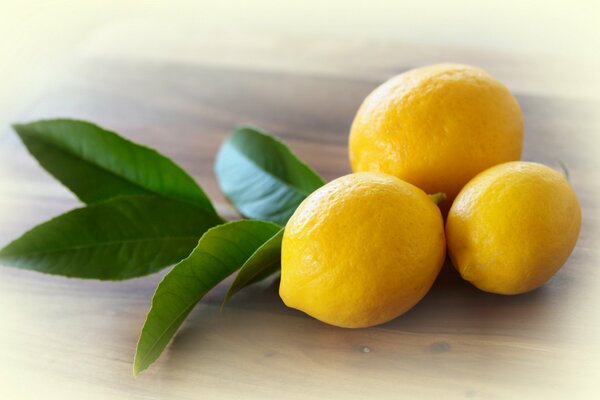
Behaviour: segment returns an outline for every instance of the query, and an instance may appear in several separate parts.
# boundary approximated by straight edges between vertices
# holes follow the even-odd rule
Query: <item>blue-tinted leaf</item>
[[[247,217],[271,221],[281,224],[285,224],[299,204],[311,193],[324,184],[323,179],[308,166],[297,158],[283,142],[271,135],[250,127],[243,127],[236,130],[223,144],[218,154],[215,167],[218,182],[223,192],[241,214]]]

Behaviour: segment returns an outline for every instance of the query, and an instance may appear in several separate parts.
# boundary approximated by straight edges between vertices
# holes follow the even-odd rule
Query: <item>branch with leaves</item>
[[[56,217],[33,228],[0,250],[0,262],[5,265],[74,278],[116,281],[145,276],[175,264],[158,285],[138,342],[134,362],[135,375],[149,367],[160,355],[190,312],[206,293],[236,271],[236,276],[223,301],[223,305],[237,292],[278,272],[280,265],[281,241],[285,224],[299,204],[312,192],[324,184],[323,179],[307,165],[298,159],[284,143],[272,135],[250,127],[239,128],[224,142],[217,157],[215,171],[222,191],[240,214],[250,219],[228,222],[219,216],[203,190],[185,171],[171,160],[152,149],[135,143],[89,122],[65,119],[57,119],[14,125],[15,130],[31,154],[41,166],[76,195],[86,205]]]

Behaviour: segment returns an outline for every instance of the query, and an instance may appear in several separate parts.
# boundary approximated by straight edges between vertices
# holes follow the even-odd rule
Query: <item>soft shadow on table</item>
[[[218,306],[224,289],[219,288],[208,296],[191,315],[155,368],[167,385],[169,371],[185,369],[190,377],[220,379],[210,368],[215,363],[207,361],[230,360],[223,368],[245,371],[240,381],[250,381],[263,371],[281,370],[282,377],[290,375],[290,361],[301,365],[305,371],[301,380],[289,383],[324,385],[336,390],[359,378],[366,382],[377,379],[377,374],[420,369],[433,373],[441,368],[454,369],[457,374],[466,366],[461,358],[467,352],[491,374],[518,374],[511,360],[530,339],[526,335],[547,340],[552,338],[552,288],[544,288],[519,296],[501,296],[481,292],[460,277],[448,262],[430,292],[421,302],[406,314],[388,323],[372,328],[351,330],[328,326],[298,311],[286,308],[278,296],[278,278],[247,289],[239,294],[219,313]],[[465,387],[465,397],[477,392],[477,388]]]
[[[449,261],[447,261],[431,289],[424,299],[405,314],[385,324],[370,329],[392,329],[418,332],[429,327],[435,327],[437,332],[441,324],[451,328],[448,324],[459,316],[465,316],[469,315],[479,317],[482,322],[508,316],[517,317],[515,313],[527,313],[527,319],[530,323],[535,321],[535,315],[544,314],[544,309],[553,306],[548,302],[552,296],[552,282],[548,285],[531,292],[516,296],[509,296],[499,295],[483,292],[461,278]],[[303,313],[286,307],[278,296],[279,278],[275,278],[259,286],[251,287],[240,293],[226,306],[224,313],[228,308],[241,309],[250,309],[259,308],[263,311],[292,315],[299,318],[313,319]],[[217,293],[206,302],[216,304],[220,301],[221,293]],[[334,328],[341,332],[350,332],[353,330]]]
[[[329,327],[341,335],[352,332],[374,330],[394,330],[419,333],[429,331],[453,333],[465,333],[465,329],[485,329],[502,328],[504,318],[510,318],[515,324],[524,317],[529,325],[535,325],[538,318],[543,318],[548,308],[552,308],[552,289],[550,284],[528,293],[516,296],[499,295],[483,292],[461,278],[448,260],[431,289],[421,302],[403,315],[385,324],[375,327],[357,330]],[[278,294],[280,278],[276,277],[248,288],[237,294],[224,308],[220,313],[208,307],[197,313],[193,312],[186,325],[178,334],[177,343],[181,343],[194,336],[202,330],[201,325],[208,323],[210,318],[228,318],[228,314],[245,310],[269,314],[278,314],[313,321],[311,317],[299,311],[285,307]],[[208,295],[201,304],[219,307],[227,285],[223,285]],[[512,328],[514,324],[506,327]]]

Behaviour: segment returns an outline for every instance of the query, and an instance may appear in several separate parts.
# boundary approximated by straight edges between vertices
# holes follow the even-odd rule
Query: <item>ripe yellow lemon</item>
[[[349,139],[349,154],[353,172],[366,171],[387,173],[413,184],[430,193],[442,192],[447,195],[446,210],[464,185],[478,173],[496,164],[520,159],[523,140],[523,122],[521,110],[516,100],[505,86],[485,71],[471,66],[452,64],[441,64],[414,69],[392,78],[374,90],[362,103],[352,124]]]
[[[287,306],[298,309],[326,323],[342,327],[356,328],[372,326],[386,322],[409,310],[428,292],[440,270],[445,257],[445,242],[442,216],[436,204],[419,188],[391,176],[375,173],[358,173],[344,176],[329,183],[314,192],[302,202],[286,225],[282,245],[280,296]]]
[[[526,162],[510,162],[490,168],[478,175],[466,185],[457,197],[448,215],[446,226],[446,235],[449,253],[453,263],[463,278],[484,291],[501,294],[519,294],[535,289],[547,282],[564,264],[575,246],[580,229],[581,215],[579,204],[575,194],[565,177],[561,173],[541,164]]]

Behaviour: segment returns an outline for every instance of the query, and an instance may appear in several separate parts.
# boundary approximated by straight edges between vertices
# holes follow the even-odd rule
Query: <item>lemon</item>
[[[566,179],[562,174],[544,165],[528,162],[510,162],[490,168],[477,176],[464,187],[451,207],[446,223],[446,236],[451,260],[463,278],[484,291],[501,294],[517,294],[534,290],[548,281],[564,264],[575,246],[580,229],[581,213],[576,195]]]
[[[300,310],[326,323],[342,327],[356,328],[372,326],[386,322],[409,310],[427,293],[439,272],[445,257],[445,242],[442,216],[436,204],[419,188],[391,176],[375,173],[357,173],[344,176],[329,183],[314,192],[303,201],[287,223],[282,242],[282,251],[280,295],[286,305]]]
[[[413,184],[429,193],[444,192],[450,201],[444,203],[448,209],[451,201],[468,181],[478,173],[496,164],[520,159],[523,141],[523,120],[520,108],[516,100],[505,86],[485,71],[471,66],[451,64],[441,64],[414,69],[394,77],[377,88],[364,100],[354,119],[349,136],[349,154],[353,172],[366,171],[387,173]]]

